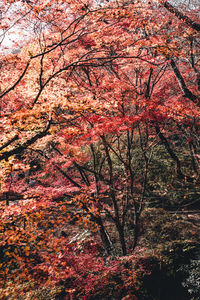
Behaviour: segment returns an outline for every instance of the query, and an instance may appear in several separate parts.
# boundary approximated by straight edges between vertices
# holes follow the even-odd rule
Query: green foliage
[[[185,240],[189,240],[193,241],[198,240],[198,231],[194,225],[182,214],[176,213],[166,211],[162,209],[153,208],[151,209],[149,208],[144,210],[140,220],[143,224],[144,235],[142,237],[143,242],[151,248],[151,247],[157,251],[157,249],[163,249],[172,243],[177,241],[184,242]]]

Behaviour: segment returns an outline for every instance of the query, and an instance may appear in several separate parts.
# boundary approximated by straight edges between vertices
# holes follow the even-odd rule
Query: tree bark
[[[199,32],[200,32],[200,24],[196,22],[192,21],[192,19],[191,19],[181,12],[167,1],[166,0],[163,4],[163,5],[169,12],[173,14],[180,20],[181,20],[190,27]]]

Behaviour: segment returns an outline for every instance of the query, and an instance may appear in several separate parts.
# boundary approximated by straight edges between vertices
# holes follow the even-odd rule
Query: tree
[[[21,48],[20,53],[1,55],[1,131],[0,140],[1,186],[2,200],[1,204],[3,237],[16,235],[15,229],[19,230],[18,243],[28,229],[26,242],[35,254],[41,256],[48,232],[52,235],[56,246],[61,242],[61,250],[65,244],[57,238],[57,231],[65,224],[74,222],[98,233],[107,255],[119,253],[125,255],[136,247],[141,233],[140,216],[145,205],[151,205],[152,198],[160,197],[174,203],[176,208],[189,203],[180,197],[184,194],[193,202],[198,194],[199,178],[199,94],[200,90],[199,63],[199,22],[197,18],[193,21],[192,13],[181,12],[166,1],[144,3],[128,1],[113,1],[106,3],[83,1],[50,1],[6,1],[2,19],[6,25],[2,25],[3,35],[9,30],[9,19],[6,12],[13,8],[17,23],[26,24],[26,14],[32,19],[34,37]],[[28,263],[29,257],[20,250],[23,257],[23,265]],[[1,246],[7,252],[8,243]],[[38,238],[43,245],[38,247]],[[14,196],[18,202],[12,202]],[[30,274],[29,270],[22,275]]]

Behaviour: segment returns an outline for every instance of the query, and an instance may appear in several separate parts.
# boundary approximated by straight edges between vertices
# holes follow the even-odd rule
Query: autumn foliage
[[[0,231],[0,266],[1,292],[5,300],[19,292],[22,297],[31,297],[31,290],[51,288],[51,300],[58,295],[64,299],[109,299],[113,295],[120,299],[128,295],[134,299],[139,294],[141,276],[150,274],[150,269],[136,263],[137,259],[132,253],[137,247],[144,230],[140,217],[145,208],[155,206],[179,210],[186,206],[197,205],[199,189],[200,77],[199,56],[200,52],[199,41],[200,23],[198,10],[172,6],[168,1],[43,1],[7,1],[1,1],[1,7],[0,112],[0,206],[1,215]],[[12,50],[6,49],[3,39],[15,29],[19,31],[27,27],[27,39],[19,38],[12,46]],[[82,239],[72,239],[83,231]],[[107,290],[107,296],[101,294],[101,290]]]

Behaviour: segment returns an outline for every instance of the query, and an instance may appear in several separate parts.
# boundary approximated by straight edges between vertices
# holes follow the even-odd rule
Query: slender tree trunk
[[[138,222],[139,220],[139,216],[136,212],[134,219],[135,219],[134,222],[134,240],[132,248],[134,250],[137,245],[138,241],[139,233],[139,226]]]
[[[105,229],[101,219],[99,220],[100,230],[100,236],[103,244],[105,248],[108,255],[110,255],[112,251],[112,245],[108,234]]]
[[[127,255],[127,251],[125,239],[124,233],[124,229],[118,220],[116,223],[116,225],[119,236],[120,243],[122,251],[122,253],[124,256]]]

